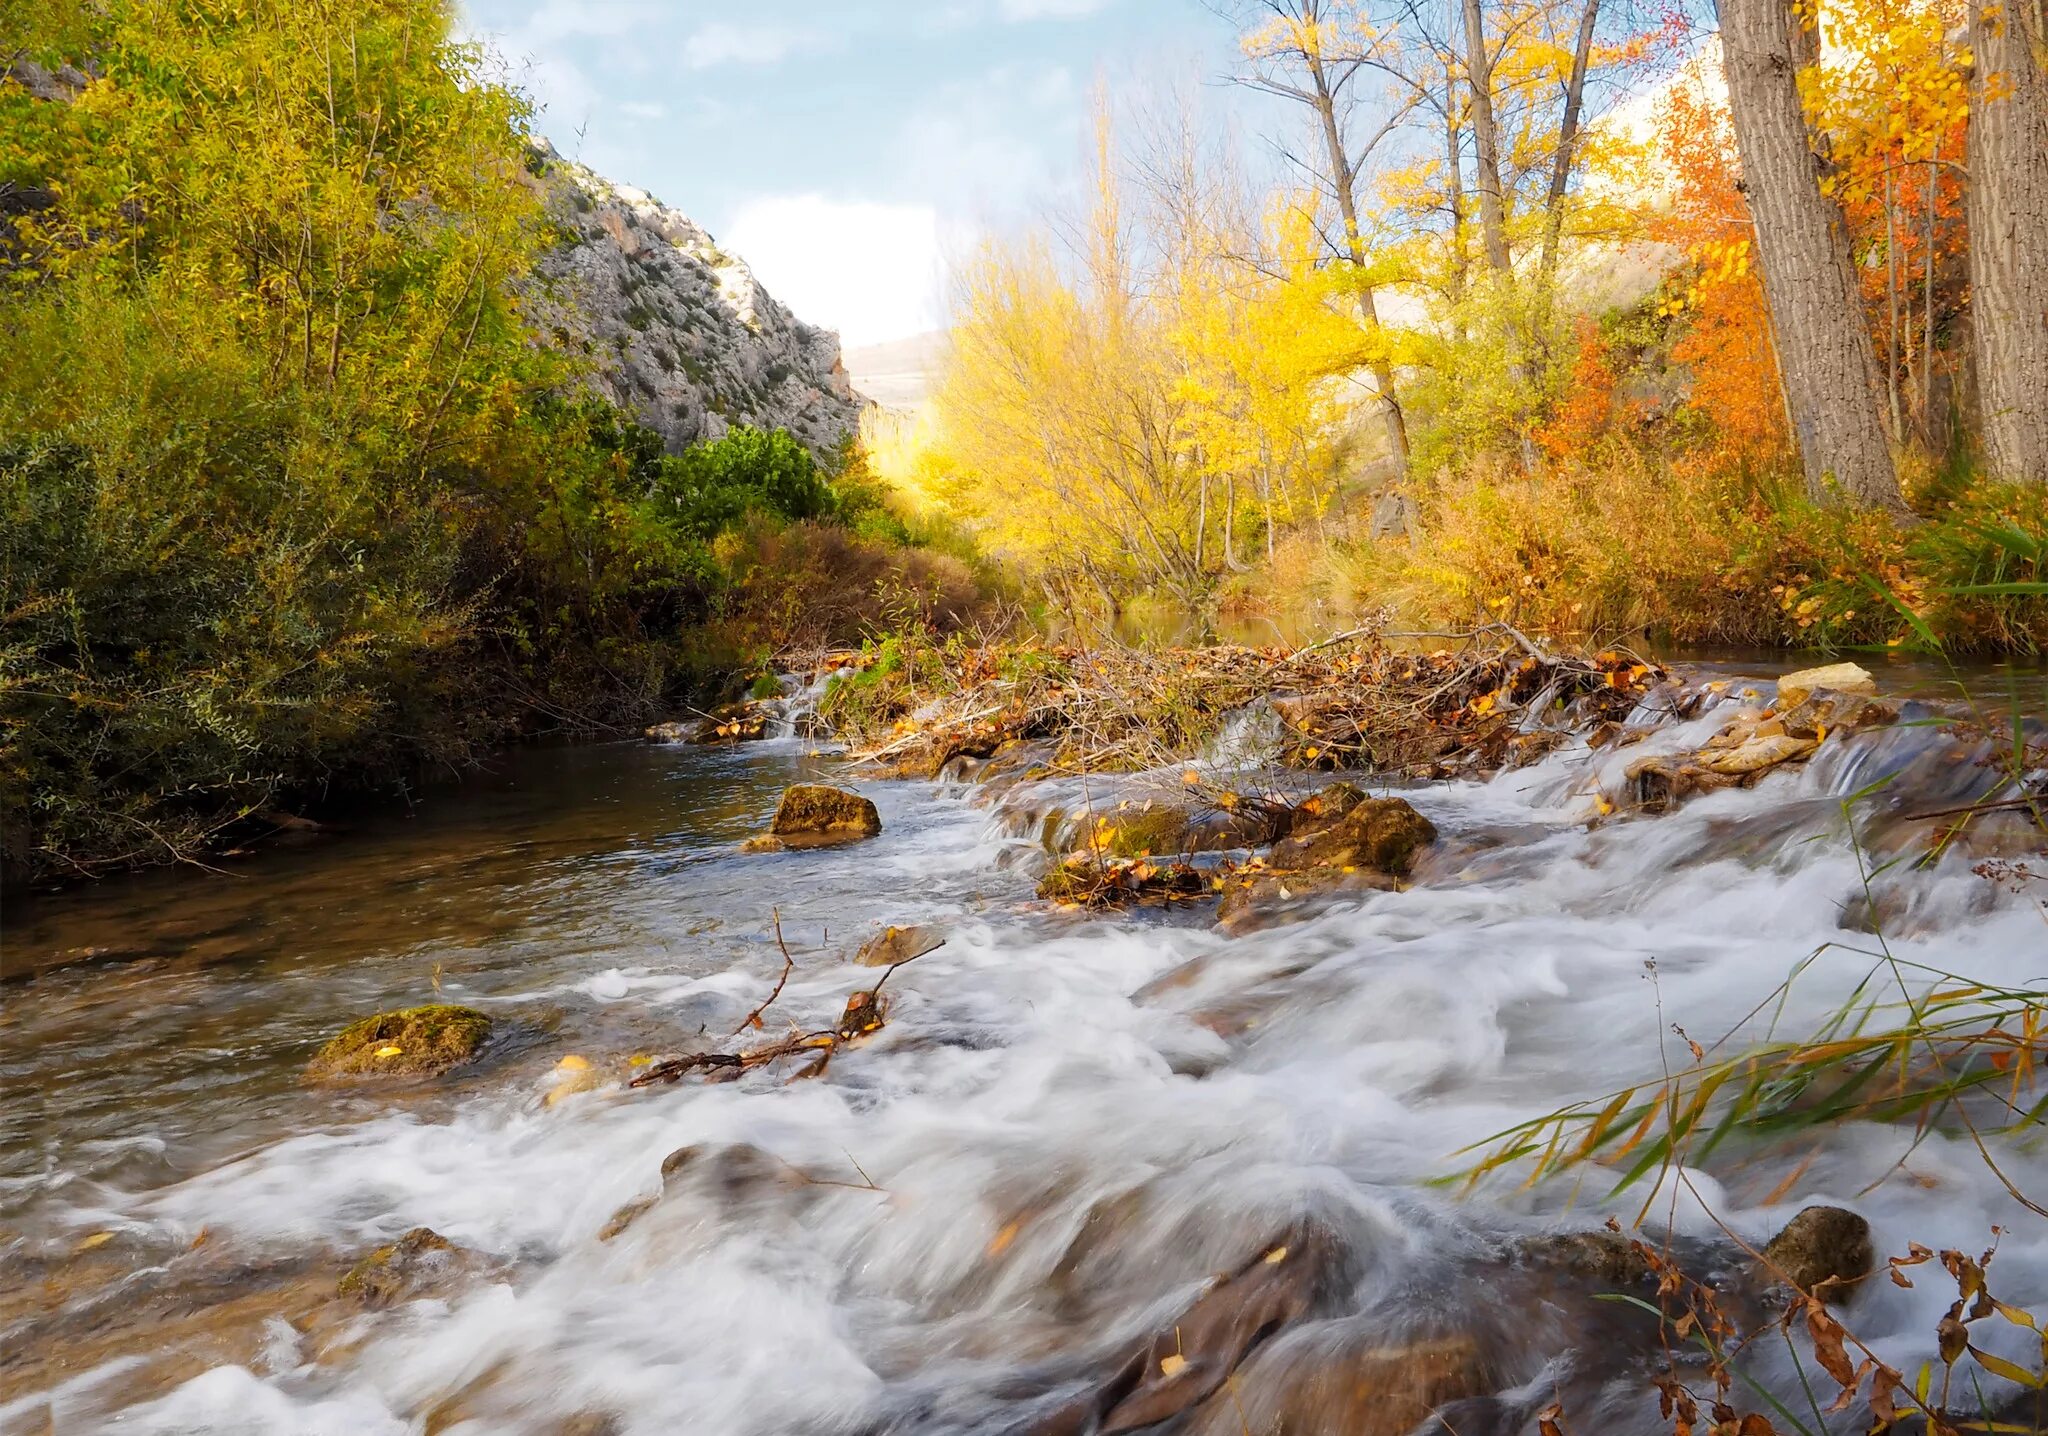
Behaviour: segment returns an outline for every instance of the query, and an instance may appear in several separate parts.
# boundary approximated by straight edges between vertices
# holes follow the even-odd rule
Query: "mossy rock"
[[[1189,850],[1192,822],[1188,809],[1174,804],[1146,804],[1127,802],[1102,811],[1082,814],[1067,843],[1067,852],[1090,851],[1122,859],[1158,855],[1175,855]]]
[[[375,1308],[392,1305],[460,1269],[464,1255],[460,1248],[427,1227],[410,1229],[398,1242],[379,1247],[358,1261],[337,1285],[338,1296]]]
[[[1269,863],[1276,869],[1291,870],[1325,867],[1368,870],[1402,877],[1411,870],[1416,852],[1437,840],[1435,827],[1404,799],[1366,797],[1348,784],[1338,784],[1296,809],[1291,835],[1274,846]]]
[[[882,830],[878,811],[871,800],[850,791],[822,784],[796,784],[784,791],[770,825],[770,834],[781,838],[831,836],[853,839],[874,836]]]
[[[432,1004],[380,1013],[351,1024],[325,1044],[309,1065],[308,1074],[316,1078],[362,1076],[425,1076],[439,1074],[468,1063],[476,1057],[492,1031],[493,1019],[473,1009],[451,1004]]]

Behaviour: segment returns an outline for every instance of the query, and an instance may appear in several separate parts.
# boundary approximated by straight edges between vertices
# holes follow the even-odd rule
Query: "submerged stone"
[[[308,1075],[317,1078],[356,1076],[422,1076],[439,1074],[473,1061],[492,1031],[493,1019],[473,1009],[453,1004],[432,1004],[380,1013],[349,1025],[322,1047],[309,1064]]]
[[[388,1306],[424,1291],[436,1282],[457,1272],[463,1264],[463,1250],[427,1227],[410,1229],[398,1242],[379,1247],[358,1261],[337,1285],[338,1295],[374,1308]]]
[[[920,957],[944,944],[946,938],[942,929],[932,925],[891,926],[864,942],[853,959],[859,965],[889,967]]]
[[[1343,897],[1374,891],[1395,891],[1401,887],[1399,880],[1382,872],[1322,867],[1308,870],[1254,873],[1226,881],[1217,911],[1218,924],[1231,933],[1248,932],[1305,914]]]

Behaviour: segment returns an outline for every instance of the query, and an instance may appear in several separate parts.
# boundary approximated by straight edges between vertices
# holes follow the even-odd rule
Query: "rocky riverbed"
[[[1833,1326],[1908,1379],[1940,1351],[1955,1280],[1913,1251],[1997,1252],[1987,1279],[2008,1306],[2048,1310],[2048,1226],[2024,1204],[2048,1190],[2038,1139],[1991,1137],[2001,1181],[1964,1129],[1873,1119],[1745,1133],[1610,1195],[1629,1162],[1601,1161],[1529,1186],[1515,1163],[1461,1184],[1501,1131],[1693,1063],[1688,1045],[1814,1033],[1873,980],[1945,970],[2020,989],[2045,969],[2026,812],[1926,818],[1997,794],[1983,735],[1864,693],[1619,668],[1599,714],[1467,727],[1483,762],[1427,754],[1443,777],[1320,763],[1344,714],[1330,705],[1248,704],[1201,750],[1131,772],[1070,771],[1071,735],[993,733],[913,779],[881,779],[794,733],[821,687],[763,712],[762,736],[540,751],[409,824],[264,857],[231,878],[163,877],[38,902],[11,923],[4,1099],[6,1301],[0,1411],[9,1429],[310,1432],[999,1431],[1670,1431],[1672,1381],[1712,1402],[1714,1362],[1672,1333],[1690,1309],[1726,1316],[1743,1407],[1805,1402]],[[747,846],[799,782],[851,790],[835,838]],[[1992,1359],[2039,1365],[2024,1328],[1994,1319],[1969,1329]],[[2028,1421],[2017,1386],[1975,1367],[1987,1400]],[[1868,1373],[1848,1410],[1812,1429],[1868,1427]],[[324,1049],[352,1019],[415,1015]]]

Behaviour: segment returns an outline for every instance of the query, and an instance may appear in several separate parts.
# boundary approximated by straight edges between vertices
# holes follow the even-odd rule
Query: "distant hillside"
[[[843,359],[860,394],[884,408],[909,411],[921,404],[928,395],[948,338],[946,331],[931,331],[895,341],[849,349]]]

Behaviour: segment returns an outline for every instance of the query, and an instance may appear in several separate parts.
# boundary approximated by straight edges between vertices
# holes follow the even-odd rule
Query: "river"
[[[1852,929],[1865,874],[1839,801],[1922,739],[1900,731],[1889,749],[1847,751],[1651,819],[1589,824],[1584,779],[1603,759],[1576,745],[1501,777],[1410,790],[1453,854],[1406,891],[1367,894],[1301,922],[1227,938],[1196,909],[1092,919],[1032,898],[1045,858],[1032,823],[963,785],[861,781],[791,737],[724,750],[632,743],[528,749],[405,817],[235,861],[226,875],[173,870],[10,904],[0,1094],[0,1429],[30,1431],[728,1433],[1021,1430],[1305,1212],[1344,1247],[1344,1329],[1390,1351],[1514,1299],[1484,1277],[1506,1243],[1636,1214],[1644,1194],[1497,1183],[1468,1200],[1436,1184],[1468,1145],[1547,1110],[1649,1079],[1739,1023],[1812,953],[1780,1016],[1781,1031],[1809,1031],[1873,970],[1872,937]],[[1870,1218],[1880,1254],[2000,1243],[1994,1283],[2005,1302],[2048,1311],[2048,1228],[1995,1181],[1967,1139],[1864,1123],[1729,1153],[1652,1203],[1657,1224],[1760,1242],[1809,1202],[1842,1203]],[[631,1057],[689,1048],[732,1030],[782,971],[777,921],[795,966],[765,1025],[826,1026],[877,974],[846,959],[882,923],[941,923],[947,945],[892,975],[889,1024],[806,1082],[764,1070],[733,1083],[624,1089]],[[2043,981],[2048,938],[2039,903],[1976,876],[1963,858],[1891,875],[1894,956],[2011,985]],[[509,1032],[474,1069],[416,1087],[315,1087],[300,1075],[318,1043],[361,1013],[439,999],[483,1008]],[[333,1282],[362,1251],[424,1225],[473,1254],[466,1281],[381,1311],[333,1312]],[[850,781],[879,805],[883,835],[847,849],[742,855],[789,781]],[[1926,1278],[1858,1295],[1854,1330],[1909,1374],[1928,1356],[1953,1288]],[[667,1154],[741,1142],[804,1175],[800,1182],[693,1184],[600,1241],[620,1207],[658,1191]],[[1576,1432],[1668,1432],[1647,1382],[1635,1381]],[[2038,1138],[1998,1147],[2018,1190],[2048,1198],[2048,1159]],[[1756,1379],[1793,1400],[1799,1376],[1782,1342],[1749,1359]],[[611,1081],[548,1101],[571,1053]]]

